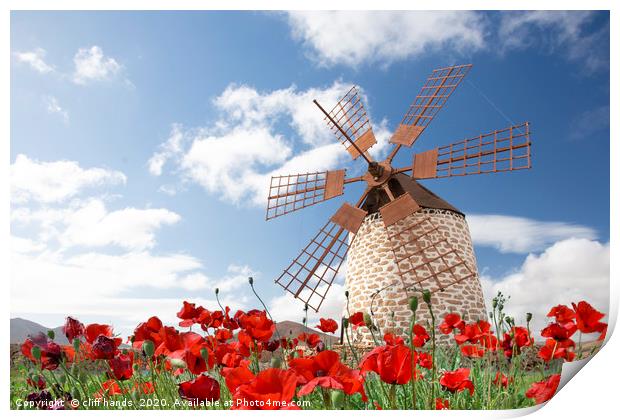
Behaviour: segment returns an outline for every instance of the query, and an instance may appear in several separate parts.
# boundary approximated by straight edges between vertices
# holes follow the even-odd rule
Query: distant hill
[[[339,337],[319,331],[306,327],[302,324],[296,322],[290,321],[284,321],[276,323],[276,329],[281,337],[289,337],[293,338],[297,337],[300,333],[304,332],[309,333],[315,333],[319,335],[324,343],[328,345],[336,344],[339,340]]]
[[[62,330],[62,327],[50,328],[26,319],[20,318],[12,318],[10,321],[10,344],[21,344],[29,337],[37,334],[40,332],[47,334],[48,330],[53,330],[55,334],[55,339],[54,341],[60,344],[68,344],[68,341]]]

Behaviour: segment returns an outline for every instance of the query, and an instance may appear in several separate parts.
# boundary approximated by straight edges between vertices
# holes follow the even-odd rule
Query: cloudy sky
[[[183,299],[214,307],[214,288],[220,287],[222,301],[234,308],[249,308],[258,305],[247,284],[247,276],[255,277],[257,289],[278,319],[302,320],[301,307],[272,282],[340,204],[338,199],[266,223],[264,217],[270,175],[345,168],[361,174],[364,164],[353,161],[325,126],[311,99],[330,105],[354,83],[361,88],[379,142],[372,153],[385,157],[387,140],[432,68],[473,62],[473,70],[416,145],[418,152],[528,120],[533,128],[533,168],[528,171],[428,181],[424,184],[467,214],[487,299],[499,289],[512,297],[508,309],[519,319],[526,310],[535,313],[536,325],[543,325],[545,311],[554,304],[586,299],[605,311],[608,305],[609,257],[609,15],[604,12],[446,12],[376,13],[359,12],[263,13],[241,12],[107,12],[103,13],[13,12],[11,20],[11,313],[52,327],[69,314],[88,322],[111,322],[124,334],[152,314],[172,323]],[[320,315],[338,317],[344,292],[341,275]],[[399,166],[409,165],[411,151],[402,151],[394,162]],[[348,188],[344,200],[355,202],[361,188]]]

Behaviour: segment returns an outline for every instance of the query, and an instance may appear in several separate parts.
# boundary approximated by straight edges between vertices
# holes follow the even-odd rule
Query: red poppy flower
[[[562,358],[568,361],[574,361],[575,353],[569,349],[575,346],[572,340],[567,340],[573,343],[569,346],[565,346],[566,340],[562,343],[557,341],[553,339],[547,339],[545,346],[541,347],[538,353],[538,356],[545,361],[548,362],[552,359],[558,359]]]
[[[109,367],[115,379],[120,380],[126,380],[131,378],[133,374],[133,365],[134,353],[130,352],[127,354],[120,354],[116,356],[112,359],[108,360]]]
[[[560,323],[564,323],[572,321],[575,319],[575,312],[565,305],[557,305],[551,309],[547,315],[547,317],[555,317],[556,322]]]
[[[265,344],[265,350],[272,352],[276,351],[280,346],[280,341],[275,339],[270,341]]]
[[[433,360],[431,355],[427,353],[418,352],[414,352],[414,363],[420,366],[421,367],[428,369],[432,369]]]
[[[509,383],[514,381],[512,379],[508,380],[510,379],[505,375],[499,371],[498,371],[493,382],[495,385],[507,388]]]
[[[333,333],[338,329],[338,325],[335,320],[334,320],[330,318],[326,319],[324,318],[320,318],[320,324],[315,326],[317,327],[317,328],[326,333]]]
[[[85,327],[84,335],[88,343],[93,344],[97,337],[101,335],[108,337],[113,337],[113,329],[110,325],[100,324],[90,324]]]
[[[462,345],[460,348],[462,354],[467,357],[472,358],[481,358],[485,355],[485,351],[484,348],[481,348],[476,345]]]
[[[21,347],[22,354],[35,363],[40,363],[32,354],[32,350],[36,345],[40,350],[40,361],[42,369],[51,370],[55,370],[58,366],[60,362],[62,351],[59,345],[49,339],[47,335],[42,332],[25,340]]]
[[[548,338],[552,338],[558,341],[563,341],[569,339],[577,330],[577,325],[572,322],[567,322],[562,324],[556,323],[550,324],[541,331],[541,336]]]
[[[449,410],[450,408],[449,404],[449,400],[447,399],[436,398],[435,407],[436,410]]]
[[[460,368],[454,371],[445,372],[440,379],[440,383],[443,388],[453,393],[462,391],[468,389],[472,396],[474,392],[474,386],[471,380],[469,379],[470,369],[466,368]]]
[[[373,405],[374,405],[376,410],[383,410],[383,409],[380,404],[375,401],[373,401]]]
[[[141,383],[138,383],[134,384],[133,390],[135,390],[144,394],[149,395],[147,394],[152,394],[155,392],[155,388],[151,382],[145,382]]]
[[[145,322],[140,323],[135,329],[133,335],[132,346],[137,349],[141,349],[142,345],[145,340],[149,340],[153,342],[156,349],[160,346],[163,340],[160,333],[163,327],[163,325],[160,319],[156,317],[151,317]]]
[[[439,330],[444,334],[450,334],[454,329],[458,329],[462,330],[465,324],[458,313],[451,313],[446,315],[445,315],[443,323],[439,325]]]
[[[291,339],[286,337],[280,339],[280,345],[283,349],[288,350],[294,349],[298,344],[298,339],[296,338]]]
[[[210,400],[219,400],[220,396],[220,386],[218,381],[204,374],[202,374],[190,381],[183,382],[179,384],[178,391],[181,398],[188,400],[197,400],[201,401]]]
[[[113,359],[118,351],[118,347],[121,343],[121,338],[114,338],[108,337],[104,335],[99,335],[95,340],[92,345],[91,353],[94,359]]]
[[[258,375],[249,383],[239,386],[233,396],[233,400],[235,404],[233,408],[238,409],[295,409],[296,405],[289,405],[295,395],[295,391],[297,382],[297,374],[291,370],[285,370],[274,368],[269,368],[258,373]]]
[[[110,379],[102,383],[102,387],[94,395],[94,399],[99,399],[116,395],[122,395],[123,391],[117,381],[113,379]]]
[[[289,361],[289,365],[292,370],[299,375],[298,383],[304,386],[299,390],[298,395],[301,396],[309,394],[317,387],[343,390],[348,396],[358,392],[362,395],[362,399],[366,401],[366,396],[363,389],[363,379],[358,371],[353,370],[341,363],[339,354],[330,350],[325,350],[312,357],[298,358]]]
[[[177,313],[177,317],[183,320],[179,324],[179,326],[184,327],[189,327],[196,323],[200,323],[200,318],[204,311],[207,311],[202,306],[196,307],[195,303],[190,303],[184,300],[182,309]]]
[[[423,347],[425,344],[430,338],[430,337],[425,328],[419,324],[415,324],[413,327],[413,335],[412,339],[414,348],[415,347]]]
[[[267,316],[266,311],[252,310],[241,315],[238,320],[239,325],[255,340],[262,342],[268,342],[275,331],[275,324]]]
[[[356,328],[358,327],[365,326],[364,316],[363,312],[357,312],[355,313],[349,317],[349,323]]]
[[[168,354],[169,359],[180,359],[185,362],[189,371],[194,374],[198,375],[204,372],[213,366],[215,362],[215,358],[211,351],[207,348],[207,344],[204,338],[197,334],[192,332],[180,333],[183,347]],[[203,348],[208,351],[208,367],[207,362],[203,357]]]
[[[527,329],[523,327],[517,326],[511,329],[508,333],[504,333],[504,339],[501,344],[504,350],[504,354],[509,358],[513,356],[513,350],[516,354],[520,354],[521,349],[524,347],[532,346],[534,342]]]
[[[231,368],[226,367],[222,368],[221,373],[225,379],[226,385],[231,394],[235,393],[239,387],[239,386],[247,384],[251,382],[255,379],[255,375],[245,365],[242,366]]]
[[[598,311],[585,301],[580,301],[578,304],[572,303],[576,316],[577,329],[583,333],[592,333],[596,332],[600,333],[607,329],[607,324],[599,322],[604,316],[604,314]]]
[[[390,333],[386,333],[384,336],[384,340],[387,346],[388,345],[404,345],[405,343],[403,338],[399,336],[395,336],[394,334]]]
[[[373,371],[379,375],[382,381],[391,384],[403,384],[408,383],[412,375],[411,351],[408,346],[400,345],[389,345],[378,347],[366,354],[360,363],[361,372]]]
[[[460,334],[454,336],[456,342],[460,345],[466,342],[473,344],[478,343],[481,339],[488,338],[489,340],[493,340],[489,337],[493,335],[490,331],[490,324],[484,320],[480,320],[474,324],[465,324],[460,330]],[[492,347],[493,341],[488,341],[489,347]]]
[[[181,334],[173,327],[165,326],[160,329],[159,336],[160,343],[157,347],[154,354],[155,356],[164,355],[168,355],[173,352],[184,348],[183,340]]]
[[[545,380],[538,382],[532,383],[532,384],[525,394],[527,398],[533,398],[537,404],[541,404],[551,399],[557,390],[561,378],[559,374],[554,374],[549,377]]]
[[[63,332],[71,344],[75,338],[83,337],[84,333],[84,325],[79,321],[71,317],[67,317],[65,324],[63,327]]]
[[[225,342],[233,337],[233,335],[231,331],[227,329],[217,329],[215,333],[215,337],[218,342]]]

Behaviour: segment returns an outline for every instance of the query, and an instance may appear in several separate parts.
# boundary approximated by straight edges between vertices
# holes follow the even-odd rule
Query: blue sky
[[[343,200],[336,199],[269,222],[264,221],[265,182],[271,173],[347,168],[363,172],[363,162],[351,162],[310,102],[315,96],[328,107],[354,83],[361,88],[379,141],[376,154],[385,155],[387,139],[432,69],[452,64],[474,63],[472,71],[414,147],[417,152],[529,120],[533,131],[533,169],[526,171],[425,181],[428,187],[467,214],[487,296],[499,289],[510,291],[514,312],[543,311],[553,304],[587,297],[600,306],[607,305],[609,221],[609,15],[604,12],[440,12],[394,13],[132,12],[14,12],[11,19],[12,313],[52,326],[59,324],[67,313],[89,321],[113,322],[122,333],[151,313],[171,322],[183,298],[213,306],[213,287],[220,286],[223,300],[232,307],[256,306],[245,279],[252,274],[261,294],[281,319],[301,319],[301,311],[273,281]],[[336,287],[323,315],[335,316],[342,301],[342,287]],[[411,150],[400,151],[395,165],[409,165]],[[348,188],[344,198],[355,203],[361,188]],[[546,291],[532,302],[530,289]]]

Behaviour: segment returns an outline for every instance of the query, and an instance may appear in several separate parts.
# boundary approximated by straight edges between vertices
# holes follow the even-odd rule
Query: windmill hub
[[[376,187],[380,186],[384,184],[388,181],[392,174],[393,169],[392,168],[389,161],[387,160],[380,162],[370,162],[367,173],[365,174],[363,178],[367,183],[369,187]]]

